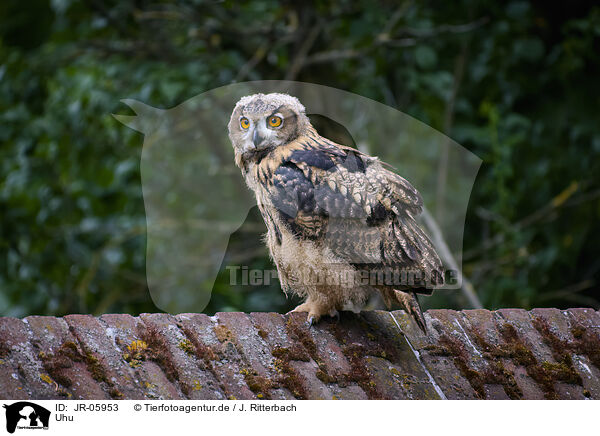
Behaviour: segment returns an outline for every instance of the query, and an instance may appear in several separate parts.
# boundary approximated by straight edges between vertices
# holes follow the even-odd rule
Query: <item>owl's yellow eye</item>
[[[279,127],[282,123],[282,118],[278,116],[272,116],[268,118],[268,123],[270,127]]]
[[[240,126],[244,129],[248,129],[250,125],[250,121],[247,118],[243,117],[240,120]]]

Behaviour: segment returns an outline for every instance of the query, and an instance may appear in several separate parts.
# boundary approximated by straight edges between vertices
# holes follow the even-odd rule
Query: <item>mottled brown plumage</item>
[[[304,108],[296,98],[283,94],[257,94],[242,98],[235,107],[229,125],[229,135],[235,151],[235,159],[248,185],[255,193],[258,205],[267,226],[266,242],[277,268],[283,291],[295,293],[307,299],[294,311],[307,311],[309,322],[317,321],[322,315],[337,315],[337,310],[360,310],[372,292],[380,292],[388,309],[396,301],[413,315],[420,327],[425,330],[425,322],[416,297],[416,293],[431,294],[433,287],[443,283],[442,264],[432,244],[414,218],[422,209],[422,197],[409,182],[383,166],[379,160],[355,149],[337,144],[319,135],[310,123]]]

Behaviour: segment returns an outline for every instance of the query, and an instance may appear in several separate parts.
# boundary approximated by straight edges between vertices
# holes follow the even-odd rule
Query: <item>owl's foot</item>
[[[311,300],[307,300],[288,313],[295,312],[308,312],[307,317],[306,323],[309,327],[317,323],[323,315],[327,315],[339,321],[339,312],[334,308],[328,309],[322,305],[320,305],[315,302]]]
[[[321,317],[321,315],[316,316],[313,314],[309,313],[307,317],[307,319],[306,324],[310,327],[318,322]],[[339,322],[340,316],[339,312],[337,310],[333,309],[326,314],[330,317],[333,318],[336,323]]]

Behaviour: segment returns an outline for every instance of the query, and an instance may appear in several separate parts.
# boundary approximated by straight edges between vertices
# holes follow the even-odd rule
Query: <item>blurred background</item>
[[[448,135],[483,160],[469,204],[465,226],[463,269],[481,306],[491,309],[503,307],[600,307],[600,117],[600,7],[583,1],[553,4],[533,1],[385,2],[349,1],[331,2],[136,1],[4,0],[0,5],[0,315],[11,316],[120,312],[137,313],[158,311],[151,300],[146,281],[146,224],[140,177],[140,158],[144,136],[116,121],[111,114],[134,114],[120,99],[131,98],[166,109],[213,88],[247,80],[296,80],[335,87],[379,101],[406,113]],[[284,297],[277,282],[267,286],[230,286],[229,271],[222,269],[206,311],[287,311],[298,302]],[[226,261],[264,270],[273,268],[258,237],[265,227],[254,208],[244,226],[230,238],[230,253],[245,253],[243,260],[226,254]],[[422,299],[425,307],[469,308],[475,305],[464,292],[453,291]],[[448,169],[442,154],[433,172],[442,181]]]

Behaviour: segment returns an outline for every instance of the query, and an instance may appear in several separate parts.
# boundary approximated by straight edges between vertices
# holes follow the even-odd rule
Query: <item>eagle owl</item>
[[[386,168],[383,162],[356,149],[338,144],[319,135],[311,124],[303,106],[297,98],[285,94],[273,93],[252,95],[241,98],[234,108],[228,127],[237,165],[254,195],[267,228],[266,242],[277,269],[283,291],[295,293],[305,299],[294,311],[308,312],[307,322],[311,324],[324,315],[337,316],[339,310],[360,310],[372,293],[379,292],[388,309],[396,302],[412,315],[421,329],[427,330],[416,294],[431,294],[433,287],[443,284],[442,264],[430,240],[413,218],[421,212],[423,203],[420,194],[408,181]]]

